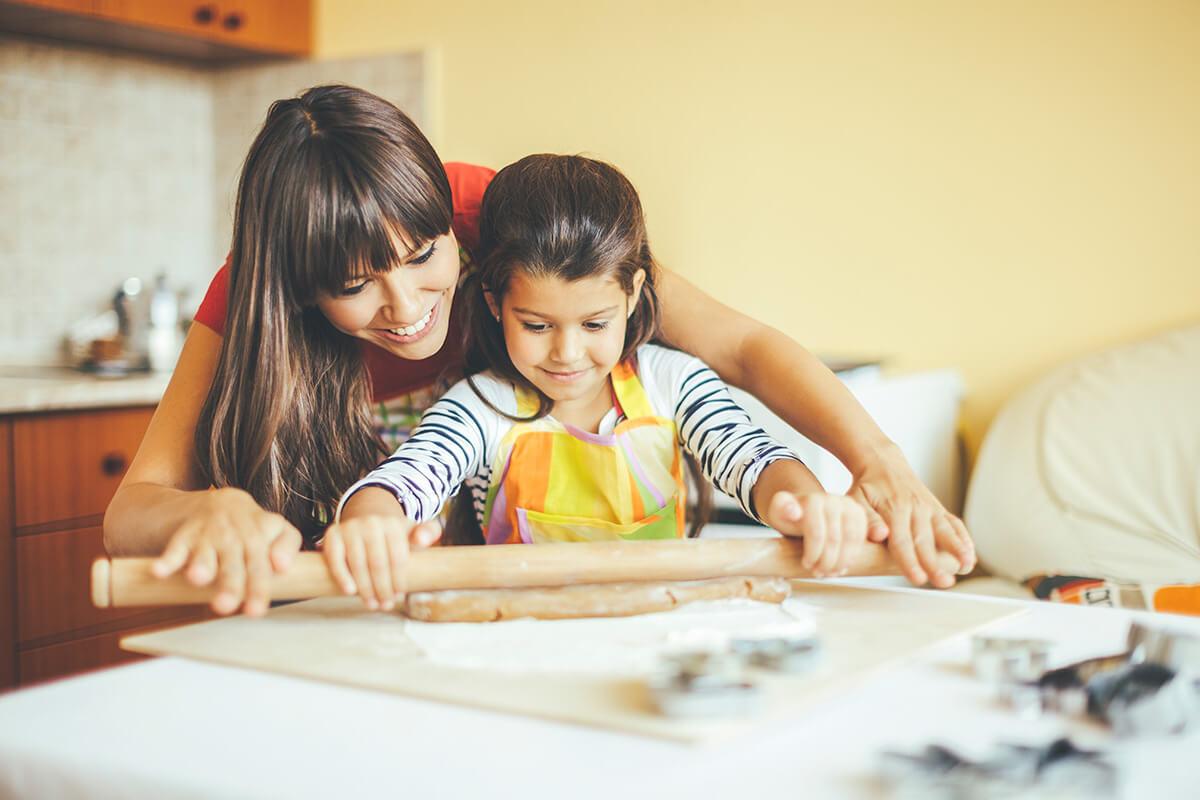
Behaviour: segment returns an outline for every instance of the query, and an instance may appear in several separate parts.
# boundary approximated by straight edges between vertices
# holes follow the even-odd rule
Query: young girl
[[[328,530],[323,546],[331,570],[347,593],[358,592],[370,608],[391,607],[402,587],[402,569],[411,525],[431,519],[464,481],[470,489],[478,524],[476,539],[490,544],[683,537],[687,490],[680,447],[696,460],[705,478],[739,501],[746,512],[785,534],[804,537],[804,563],[821,575],[842,572],[866,537],[866,514],[856,501],[824,493],[816,478],[792,453],[769,438],[734,402],[718,376],[695,357],[648,343],[658,331],[656,275],[637,194],[627,179],[610,165],[580,157],[537,154],[499,171],[486,191],[481,209],[478,271],[463,289],[468,305],[467,368],[486,371],[459,382],[427,412],[411,438],[344,495],[339,522]]]
[[[483,167],[443,163],[414,123],[387,101],[351,86],[321,86],[273,104],[245,160],[238,187],[230,258],[214,279],[148,431],[104,518],[105,545],[112,555],[159,555],[154,572],[163,577],[180,571],[196,585],[213,585],[215,612],[266,612],[271,573],[285,571],[302,541],[314,542],[345,487],[371,469],[384,453],[370,401],[395,403],[382,428],[405,427],[395,419],[422,405],[403,396],[429,387],[443,369],[461,369],[464,316],[458,288],[477,240],[479,200],[494,172]],[[797,342],[715,301],[668,269],[656,275],[664,340],[707,361],[725,381],[750,391],[803,434],[838,457],[856,477],[851,493],[869,512],[872,539],[885,540],[911,581],[950,585],[954,576],[937,570],[937,550],[957,552],[965,570],[973,564],[972,546],[961,521],[946,511],[840,381]]]

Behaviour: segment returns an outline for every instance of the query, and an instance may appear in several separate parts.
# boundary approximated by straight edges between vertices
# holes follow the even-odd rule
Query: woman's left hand
[[[940,589],[955,585],[955,576],[940,569],[937,564],[938,551],[951,553],[959,560],[959,575],[969,573],[976,563],[974,545],[963,522],[947,510],[920,480],[897,448],[894,452],[873,460],[855,479],[847,495],[859,501],[867,510],[869,541],[886,542],[892,557],[914,585],[922,585],[928,582]]]

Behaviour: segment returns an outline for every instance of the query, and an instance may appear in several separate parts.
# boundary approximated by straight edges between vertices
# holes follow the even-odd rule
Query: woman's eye
[[[526,323],[522,323],[524,329],[532,333],[542,333],[548,330],[548,325],[535,323]]]
[[[436,250],[436,240],[420,255],[410,260],[409,264],[424,264],[432,257]]]
[[[369,281],[363,281],[360,283],[345,287],[340,292],[341,296],[351,296],[359,294],[368,285]]]
[[[607,329],[609,325],[609,321],[596,321],[584,323],[585,329],[592,332],[598,332]]]

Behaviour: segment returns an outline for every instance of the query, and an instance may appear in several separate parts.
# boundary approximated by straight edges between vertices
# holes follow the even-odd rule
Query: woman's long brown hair
[[[370,93],[347,86],[321,86],[273,104],[245,162],[238,187],[230,265],[227,319],[217,370],[196,428],[196,450],[202,474],[214,486],[234,486],[247,490],[262,507],[283,514],[312,541],[343,491],[385,454],[371,417],[369,384],[358,341],[336,330],[314,304],[321,292],[336,295],[355,274],[390,270],[397,258],[393,236],[414,247],[449,232],[452,216],[451,192],[441,161],[416,125],[392,104]]]
[[[480,210],[480,236],[476,269],[460,289],[466,302],[467,336],[465,347],[465,372],[469,375],[487,370],[538,395],[540,403],[534,418],[548,414],[553,402],[518,371],[509,357],[500,322],[493,317],[485,296],[489,292],[499,305],[515,272],[538,276],[553,276],[568,282],[601,275],[613,277],[628,296],[632,294],[636,272],[644,271],[645,279],[636,305],[628,320],[621,359],[625,361],[659,333],[659,301],[656,289],[657,266],[650,249],[640,198],[631,182],[613,165],[581,156],[541,154],[528,156],[500,170],[487,187]],[[697,495],[689,533],[694,536],[705,523],[711,504],[711,488],[690,457],[686,459]],[[484,403],[492,405],[468,376],[472,388]]]

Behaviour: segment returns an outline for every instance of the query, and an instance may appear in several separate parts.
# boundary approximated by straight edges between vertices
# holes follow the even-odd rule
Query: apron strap
[[[514,386],[514,390],[517,408],[516,413],[518,417],[527,418],[532,416],[538,411],[540,404],[540,399],[534,391],[524,386]]]
[[[618,406],[626,419],[633,419],[658,416],[655,412],[648,399],[636,371],[637,364],[636,357],[619,364],[614,368],[611,377],[614,395]]]
[[[636,368],[636,357],[615,366],[611,374],[611,380],[614,403],[619,413],[627,419],[633,419],[658,416],[654,410],[637,375]],[[539,398],[535,392],[524,386],[514,386],[517,409],[517,415],[521,417],[530,417],[539,409]]]

